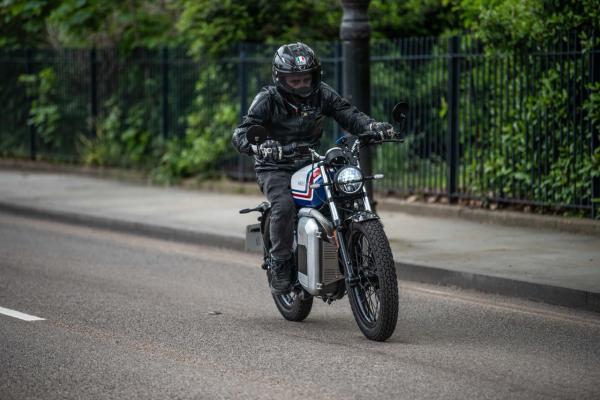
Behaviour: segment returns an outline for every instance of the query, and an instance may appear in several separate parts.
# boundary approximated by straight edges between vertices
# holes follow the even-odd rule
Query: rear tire
[[[301,288],[298,288],[286,294],[276,295],[272,295],[277,308],[283,317],[287,320],[297,322],[302,321],[308,317],[312,308],[313,302],[313,296],[301,300],[301,294],[305,294]],[[270,227],[270,209],[263,217],[263,239],[267,253],[270,246],[270,235],[269,231]],[[271,278],[269,269],[267,269],[267,277],[270,287],[270,282]],[[266,253],[264,257],[269,257]],[[297,274],[292,275],[297,276]]]
[[[356,322],[363,333],[368,339],[376,341],[384,341],[392,335],[395,329],[397,322],[399,301],[397,280],[394,261],[387,237],[380,222],[376,219],[353,224],[351,230],[348,243],[349,251],[355,273],[360,277],[360,282],[348,289],[349,300]]]
[[[273,295],[274,302],[281,315],[287,320],[297,322],[302,321],[307,318],[311,311],[313,303],[313,296],[303,300],[301,297],[302,289],[298,290],[300,291],[294,290],[289,293],[280,295]]]

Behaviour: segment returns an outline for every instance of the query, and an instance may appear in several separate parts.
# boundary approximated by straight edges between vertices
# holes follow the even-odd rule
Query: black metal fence
[[[389,113],[395,102],[403,98],[411,104],[406,144],[399,146],[378,147],[373,169],[387,176],[375,186],[377,190],[402,194],[422,194],[483,202],[498,202],[573,209],[595,218],[595,199],[600,198],[600,158],[596,96],[600,96],[600,51],[585,47],[575,33],[551,46],[508,53],[489,53],[471,37],[406,39],[373,43],[371,54],[371,111],[376,120],[390,120]],[[108,142],[116,136],[131,149],[133,161],[140,150],[135,143],[184,137],[190,130],[208,128],[227,138],[261,86],[270,83],[270,61],[275,48],[271,46],[244,44],[218,62],[193,59],[179,49],[141,50],[125,55],[113,49],[28,50],[0,52],[0,98],[5,107],[0,116],[0,155],[92,162],[103,154],[90,156],[85,150],[98,136]],[[342,72],[340,43],[313,43],[323,63],[326,82],[341,92]],[[227,148],[218,158],[217,168],[236,179],[252,177],[250,161]],[[324,146],[343,133],[330,122],[325,128]],[[102,151],[110,153],[110,144]]]

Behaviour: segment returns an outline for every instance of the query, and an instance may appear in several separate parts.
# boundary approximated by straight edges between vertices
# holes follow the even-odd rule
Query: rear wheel
[[[280,295],[273,295],[273,297],[276,307],[284,318],[290,321],[298,322],[307,318],[312,308],[313,302],[313,297],[303,298],[306,293],[303,293],[302,289],[295,289],[289,293]]]
[[[355,274],[359,277],[359,281],[355,286],[348,289],[350,303],[356,321],[363,334],[369,339],[377,341],[384,341],[392,335],[396,327],[398,312],[398,288],[394,262],[389,243],[382,226],[378,220],[371,220],[353,224],[349,237],[349,253],[352,261]]]
[[[272,295],[276,306],[280,313],[286,320],[298,322],[306,319],[312,309],[313,301],[313,297],[309,295],[300,288],[299,285],[293,285],[296,287],[290,293],[279,295]],[[263,239],[267,253],[264,257],[268,257],[268,251],[270,248],[270,236],[269,232],[270,228],[270,209],[263,217],[263,232]],[[267,277],[270,287],[270,282],[271,278],[269,269],[267,269]],[[294,272],[293,276],[298,276]]]

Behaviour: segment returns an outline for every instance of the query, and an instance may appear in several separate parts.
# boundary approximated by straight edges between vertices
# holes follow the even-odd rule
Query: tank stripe
[[[309,186],[318,179],[321,175],[320,169],[316,169],[312,171],[312,175],[309,180],[309,176],[311,173],[311,171],[308,172],[307,177],[307,181],[306,190],[302,191],[298,191],[292,190],[292,197],[299,199],[312,199],[313,195],[313,189]]]

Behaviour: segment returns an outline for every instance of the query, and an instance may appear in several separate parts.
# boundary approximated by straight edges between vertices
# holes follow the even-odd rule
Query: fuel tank
[[[302,207],[319,208],[326,200],[325,188],[321,187],[313,190],[310,185],[324,182],[319,168],[315,168],[311,165],[308,165],[296,171],[292,176],[291,181],[292,196],[296,205]]]

